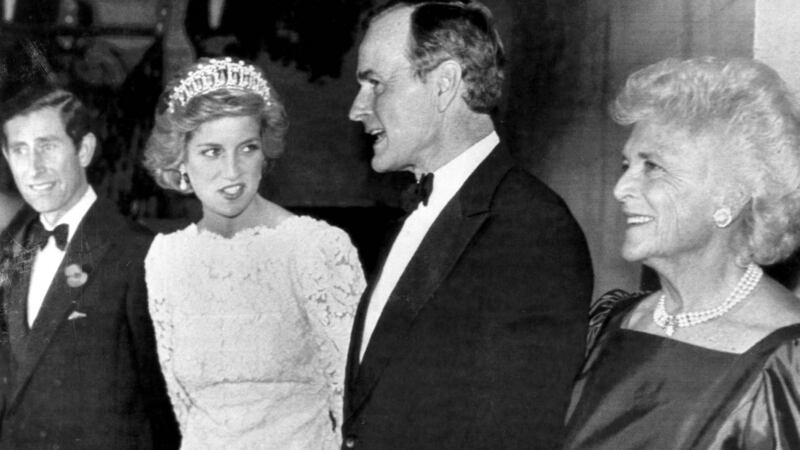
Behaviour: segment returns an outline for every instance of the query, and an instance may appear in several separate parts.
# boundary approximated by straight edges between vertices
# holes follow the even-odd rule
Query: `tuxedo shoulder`
[[[106,199],[99,199],[95,216],[93,223],[104,229],[107,235],[114,239],[116,242],[129,245],[136,247],[148,247],[156,235],[153,231],[141,224],[130,219],[121,214],[114,203]]]
[[[495,194],[495,204],[499,207],[505,207],[515,211],[525,211],[529,210],[541,212],[542,209],[571,215],[563,199],[540,179],[523,168],[515,165],[508,172],[498,185]]]

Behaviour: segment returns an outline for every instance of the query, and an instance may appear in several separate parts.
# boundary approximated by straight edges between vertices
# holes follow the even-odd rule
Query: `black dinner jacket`
[[[8,331],[2,350],[8,360],[7,375],[3,377],[3,404],[0,443],[3,448],[66,448],[119,449],[178,448],[180,437],[157,358],[153,326],[148,311],[143,262],[153,236],[149,231],[124,219],[110,201],[98,199],[89,210],[76,230],[32,327],[28,329],[26,314],[27,296],[30,278],[30,264],[18,244],[24,241],[23,231],[12,237],[17,244],[17,256],[10,284],[3,289],[3,304]],[[64,270],[73,264],[87,276],[84,283],[68,283]],[[36,213],[28,209],[28,222],[39,219]]]
[[[582,360],[587,317],[593,282],[593,274],[584,235],[562,200],[535,177],[518,167],[502,144],[481,163],[434,222],[392,292],[373,333],[362,362],[358,361],[367,306],[376,278],[362,297],[355,319],[347,365],[342,448],[387,449],[542,449],[559,447],[563,436],[563,419],[573,378]]]

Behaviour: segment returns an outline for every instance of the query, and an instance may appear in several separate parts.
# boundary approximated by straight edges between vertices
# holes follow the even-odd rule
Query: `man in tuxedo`
[[[2,341],[2,353],[5,357],[0,442],[1,448],[91,448],[106,449],[179,448],[179,434],[157,358],[154,331],[148,312],[143,262],[153,235],[123,218],[109,200],[98,199],[85,174],[97,146],[88,111],[74,95],[61,89],[29,87],[4,105],[2,120],[2,149],[18,189],[28,206],[21,230],[4,243],[2,299],[6,329]]]
[[[363,297],[356,316],[348,359],[342,448],[387,449],[413,448],[448,449],[542,449],[559,447],[572,380],[582,360],[587,314],[594,279],[584,235],[562,200],[537,179],[518,166],[496,134],[490,114],[501,96],[503,49],[488,11],[480,4],[399,2],[389,5],[373,16],[359,49],[357,77],[361,87],[350,110],[350,119],[361,122],[366,132],[374,137],[372,167],[377,171],[412,171],[419,181],[418,191],[429,196],[406,218],[377,275]]]

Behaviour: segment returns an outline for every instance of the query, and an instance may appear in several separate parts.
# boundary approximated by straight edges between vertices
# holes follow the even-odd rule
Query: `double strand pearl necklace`
[[[763,274],[762,269],[754,263],[750,263],[745,273],[739,281],[733,292],[720,304],[713,308],[695,312],[689,312],[672,315],[667,313],[665,305],[666,298],[666,294],[662,293],[653,312],[653,319],[656,324],[665,330],[666,336],[672,336],[677,328],[688,327],[700,324],[717,318],[723,315],[747,297],[755,288],[759,282]]]

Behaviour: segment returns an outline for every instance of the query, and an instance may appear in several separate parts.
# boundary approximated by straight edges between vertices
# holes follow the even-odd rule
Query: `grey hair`
[[[728,180],[721,189],[738,189],[750,199],[742,213],[743,218],[738,237],[740,257],[764,265],[781,261],[791,255],[800,243],[800,124],[800,109],[795,98],[779,75],[770,67],[753,59],[702,57],[686,60],[666,59],[631,74],[610,108],[612,116],[617,123],[625,125],[646,121],[672,125],[688,131],[691,136],[705,135],[714,137],[724,143],[715,150],[721,153],[715,164],[724,165]]]

